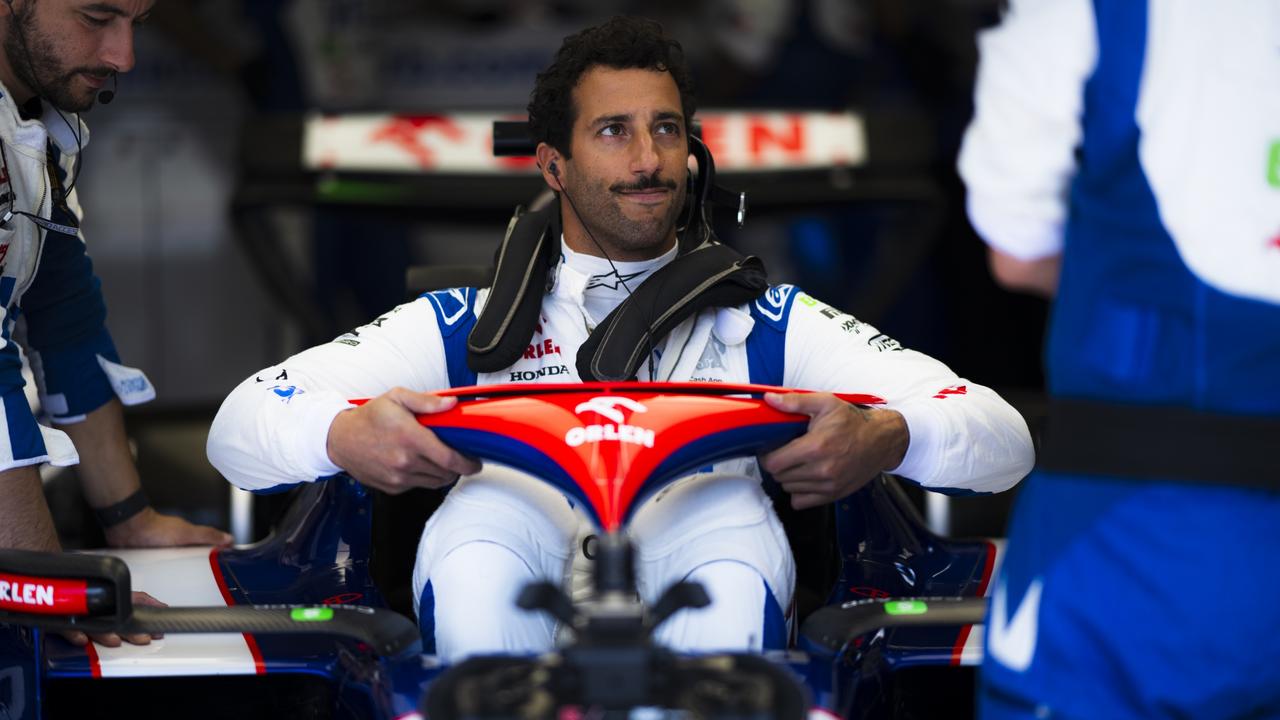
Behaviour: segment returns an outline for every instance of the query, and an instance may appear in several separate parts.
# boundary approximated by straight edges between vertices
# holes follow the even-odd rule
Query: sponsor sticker
[[[560,347],[552,339],[548,338],[539,343],[530,344],[526,349],[523,355],[523,359],[539,359],[547,355],[559,355],[561,351]]]
[[[51,579],[5,574],[0,576],[0,609],[30,613],[81,615],[87,613],[86,582],[82,580]]]
[[[763,297],[756,302],[758,310],[766,317],[776,322],[781,320],[788,299],[795,288],[791,285],[782,285],[769,288]]]
[[[647,413],[647,408],[642,404],[629,398],[617,396],[598,396],[578,405],[574,413],[580,415],[589,412],[599,415],[612,422],[599,424],[591,424],[573,428],[566,432],[565,441],[568,446],[577,447],[587,443],[618,442],[639,445],[649,448],[653,448],[656,435],[654,430],[625,423],[627,415],[624,411],[635,413]]]
[[[875,348],[880,352],[891,351],[900,351],[903,349],[899,342],[881,332],[868,340],[868,345]]]
[[[509,382],[533,382],[544,377],[552,377],[569,374],[568,366],[563,365],[548,366],[540,368],[536,370],[518,371],[513,371],[509,373]]]
[[[945,399],[949,396],[958,395],[967,395],[967,385],[954,385],[940,390],[932,399]]]
[[[305,390],[303,390],[294,385],[275,385],[269,389],[286,404],[290,403],[293,398],[299,395],[305,394]]]

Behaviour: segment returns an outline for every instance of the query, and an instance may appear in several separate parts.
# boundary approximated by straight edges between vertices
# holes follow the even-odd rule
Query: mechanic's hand
[[[124,642],[136,645],[147,645],[154,639],[160,639],[164,635],[160,633],[149,634],[145,633],[125,635],[124,636],[114,633],[88,635],[79,631],[65,631],[62,636],[74,645],[81,647],[87,645],[90,639],[99,644],[109,647],[119,647]],[[144,592],[134,591],[132,595],[132,602],[134,606],[141,605],[155,607],[167,607],[167,605]]]
[[[456,404],[455,398],[411,391],[404,388],[394,388],[386,393],[356,408],[338,413],[330,427],[327,443],[328,454],[333,462],[364,484],[395,495],[415,487],[439,488],[455,482],[459,476],[479,472],[481,464],[449,448],[432,432],[417,421],[415,414],[444,412]]]
[[[219,546],[230,545],[233,539],[231,535],[211,527],[193,524],[182,518],[158,513],[152,507],[147,507],[136,515],[104,531],[108,545],[117,548],[127,548],[212,545]]]
[[[819,393],[765,393],[764,398],[769,405],[780,411],[808,415],[812,418],[804,435],[759,458],[761,467],[772,475],[782,488],[790,494],[792,507],[796,509],[815,507],[841,499],[864,486],[880,472],[897,467],[901,462],[909,444],[908,428],[901,414],[891,410],[868,409],[848,403],[831,394]]]

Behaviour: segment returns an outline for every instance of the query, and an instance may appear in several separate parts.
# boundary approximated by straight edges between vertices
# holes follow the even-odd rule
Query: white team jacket
[[[1148,3],[1145,56],[1135,118],[1142,133],[1139,150],[1142,170],[1154,193],[1161,221],[1171,235],[1184,262],[1196,276],[1225,293],[1280,304],[1280,4],[1272,0],[1201,2],[1194,0],[1132,0]],[[975,93],[975,117],[966,134],[958,165],[969,191],[968,204],[972,223],[989,245],[1017,258],[1031,260],[1060,253],[1082,132],[1085,88],[1097,65],[1099,40],[1092,0],[1014,0],[1002,24],[980,35],[981,62]]]
[[[910,433],[910,447],[896,473],[931,488],[995,492],[1010,488],[1031,470],[1035,454],[1023,417],[990,389],[958,377],[942,363],[898,344],[874,328],[832,308],[784,284],[750,306],[705,311],[681,324],[667,338],[655,371],[658,380],[744,382],[753,378],[751,362],[772,364],[786,387],[875,394],[905,417]],[[311,348],[244,380],[224,401],[209,433],[209,461],[238,487],[260,491],[339,473],[325,451],[328,429],[336,414],[350,407],[348,399],[374,397],[398,385],[422,392],[450,387],[449,365],[462,366],[464,356],[447,357],[445,337],[482,308],[486,291],[452,290],[428,294],[329,344]],[[575,352],[588,335],[584,291],[591,277],[562,263],[552,290],[544,299],[540,326],[522,359],[503,372],[479,375],[477,385],[518,382],[576,382]]]

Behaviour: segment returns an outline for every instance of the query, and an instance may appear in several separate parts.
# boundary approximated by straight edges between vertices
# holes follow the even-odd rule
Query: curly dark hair
[[[680,42],[666,36],[660,23],[647,19],[620,16],[565,38],[550,67],[537,76],[528,107],[530,133],[535,142],[547,142],[567,158],[571,157],[570,139],[576,115],[572,92],[584,74],[594,66],[603,66],[615,69],[644,69],[669,72],[678,87],[686,125],[691,122],[696,106],[691,77]]]

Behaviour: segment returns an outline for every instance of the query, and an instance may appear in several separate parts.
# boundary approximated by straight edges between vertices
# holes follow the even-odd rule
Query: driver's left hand
[[[108,545],[115,548],[129,548],[209,545],[224,546],[231,544],[232,536],[215,528],[193,524],[184,519],[159,513],[154,508],[148,507],[122,523],[106,529],[105,534]]]
[[[909,443],[909,433],[904,417],[894,410],[870,409],[853,405],[829,393],[765,393],[764,398],[769,405],[780,411],[809,415],[811,419],[806,434],[759,458],[760,466],[771,475],[790,496],[793,509],[804,509],[834,502],[861,488],[878,474],[901,464]]]

